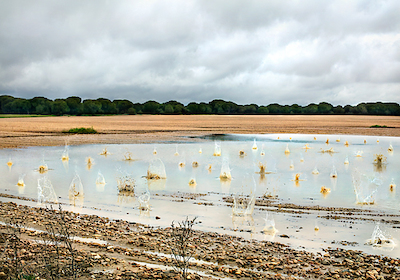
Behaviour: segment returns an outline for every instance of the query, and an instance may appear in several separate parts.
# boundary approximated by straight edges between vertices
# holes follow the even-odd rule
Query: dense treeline
[[[303,106],[297,104],[289,105],[280,105],[275,103],[267,106],[259,106],[255,104],[239,105],[233,102],[221,100],[214,100],[208,103],[203,102],[199,103],[191,102],[186,106],[176,101],[171,101],[163,103],[159,103],[155,101],[148,101],[144,103],[133,103],[128,100],[118,100],[110,101],[109,99],[99,98],[95,100],[89,99],[83,100],[79,97],[69,97],[65,99],[57,99],[53,100],[43,97],[35,97],[31,99],[15,98],[11,96],[4,95],[0,97],[0,114],[27,114],[50,115],[75,115],[130,114],[312,114],[349,114],[372,115],[400,115],[400,107],[398,103],[384,103],[380,102],[372,103],[361,103],[355,106],[348,105],[344,106],[339,105],[335,106],[325,102]]]

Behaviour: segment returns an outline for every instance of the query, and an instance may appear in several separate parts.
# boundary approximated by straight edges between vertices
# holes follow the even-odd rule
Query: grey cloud
[[[52,98],[80,95],[84,98],[106,97],[112,99],[124,97],[138,103],[151,99],[159,101],[177,100],[186,103],[192,101],[208,101],[218,98],[244,103],[268,104],[274,102],[285,104],[298,103],[303,105],[313,102],[327,101],[336,104],[354,104],[365,101],[400,101],[398,93],[400,89],[400,20],[396,12],[400,10],[400,2],[396,1],[269,1],[236,1],[118,1],[4,1],[0,3],[0,94],[11,94],[24,97],[43,95]]]

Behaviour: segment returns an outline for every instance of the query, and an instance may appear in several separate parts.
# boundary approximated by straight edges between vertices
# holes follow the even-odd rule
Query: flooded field
[[[25,149],[0,150],[0,172],[2,179],[0,184],[1,200],[30,205],[45,205],[50,202],[61,202],[64,209],[163,227],[169,226],[172,221],[197,216],[202,223],[195,227],[200,230],[231,234],[249,239],[272,240],[309,250],[319,252],[321,248],[340,247],[395,257],[400,256],[400,250],[397,245],[400,240],[400,192],[395,190],[400,181],[399,167],[400,159],[396,155],[400,147],[399,139],[394,137],[318,135],[270,135],[223,135],[204,138],[202,142],[180,143],[114,145],[89,145],[58,147],[33,147]]]

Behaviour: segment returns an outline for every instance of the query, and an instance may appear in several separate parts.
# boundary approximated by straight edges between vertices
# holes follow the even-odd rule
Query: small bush
[[[80,134],[94,134],[98,133],[93,127],[89,128],[86,128],[83,127],[79,128],[73,128],[68,130],[64,130],[62,131],[63,133]]]
[[[372,128],[387,128],[387,126],[386,125],[380,126],[382,125],[373,125],[369,127]]]

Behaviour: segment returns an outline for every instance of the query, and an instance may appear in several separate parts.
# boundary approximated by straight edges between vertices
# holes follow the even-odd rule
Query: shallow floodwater
[[[69,161],[61,161],[65,147],[31,147],[26,149],[0,150],[0,171],[1,177],[0,192],[34,199],[38,199],[38,180],[45,175],[51,181],[59,202],[63,203],[65,209],[83,213],[89,213],[159,226],[169,226],[172,221],[197,216],[202,223],[198,225],[198,229],[238,235],[247,238],[274,240],[317,252],[321,247],[343,247],[342,242],[354,244],[348,249],[358,249],[373,253],[400,257],[399,246],[384,249],[363,245],[373,232],[375,222],[359,220],[329,220],[321,218],[327,212],[307,211],[312,214],[296,214],[269,212],[275,220],[276,235],[263,234],[267,207],[255,207],[253,215],[244,217],[232,216],[232,208],[221,198],[242,191],[243,182],[249,182],[248,178],[254,178],[256,197],[262,197],[265,193],[279,198],[280,203],[292,203],[304,206],[327,206],[368,209],[386,214],[400,215],[400,189],[391,191],[389,186],[393,182],[400,186],[400,156],[400,139],[391,137],[316,135],[316,141],[313,135],[274,135],[229,135],[203,139],[205,142],[187,143],[140,144],[118,145],[92,145],[72,146],[68,148]],[[363,179],[363,193],[371,193],[375,203],[371,205],[358,205],[351,175],[358,171]],[[149,164],[156,159],[161,159],[165,167],[166,179],[156,180],[145,180]],[[135,195],[120,195],[117,186],[117,179],[122,176],[130,176],[136,180]],[[70,185],[77,173],[82,183],[84,194],[71,201],[69,193]],[[140,211],[138,197],[148,190],[150,194],[150,211]],[[228,162],[233,179],[226,181],[219,178],[223,161]],[[399,229],[389,224],[381,225],[382,229],[398,243]],[[374,164],[375,154],[382,154],[386,160],[381,167]],[[260,177],[258,163],[264,163],[268,174]],[[39,165],[48,165],[49,170],[43,175],[38,172]],[[221,146],[221,156],[213,156],[216,142]],[[106,184],[95,184],[100,172],[104,177]],[[320,192],[322,185],[331,190],[325,197]],[[203,194],[182,200],[182,194],[189,194]],[[86,162],[89,156],[93,160],[90,169]],[[25,186],[16,186],[22,176]],[[332,170],[336,170],[337,178],[331,178]],[[280,234],[287,234],[291,239],[281,238]],[[105,147],[109,155],[100,155]],[[295,174],[300,174],[299,181],[294,181]],[[6,165],[10,159],[13,163],[11,167]],[[387,152],[391,144],[394,152]],[[33,204],[19,199],[19,203]],[[311,174],[315,168],[320,174]],[[323,152],[333,148],[333,153]],[[188,184],[193,178],[196,184]],[[257,149],[253,149],[255,138]],[[291,153],[284,153],[287,147]],[[193,167],[193,162],[197,162],[197,167]],[[309,149],[303,149],[307,143]],[[1,198],[5,202],[11,199]],[[344,164],[347,157],[349,164]],[[186,166],[179,166],[183,161]],[[245,155],[239,156],[241,150]],[[132,160],[124,160],[130,156]]]

